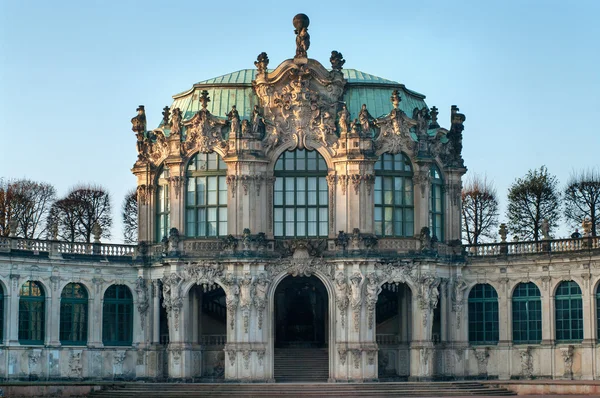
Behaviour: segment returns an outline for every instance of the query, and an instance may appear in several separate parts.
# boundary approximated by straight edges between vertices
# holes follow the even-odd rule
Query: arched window
[[[62,345],[83,345],[87,344],[88,296],[87,292],[84,286],[78,283],[69,283],[64,288],[61,294],[60,313],[60,341]]]
[[[573,281],[563,281],[558,285],[555,296],[556,326],[556,342],[570,342],[581,341],[583,338],[583,321],[582,294],[581,290],[577,283]]]
[[[499,339],[499,329],[498,298],[497,293],[491,285],[487,284],[476,284],[469,293],[468,303],[469,329],[469,342],[472,344],[497,344]]]
[[[186,204],[186,235],[193,237],[207,237],[227,235],[227,202],[226,165],[218,154],[213,152],[208,154],[200,153],[196,154],[188,164],[186,173],[187,179]]]
[[[169,170],[165,168],[159,176],[157,181],[156,202],[156,241],[160,242],[163,238],[169,234],[170,222],[170,211],[169,188],[168,182],[169,174]]]
[[[432,237],[435,236],[440,241],[444,240],[443,228],[444,226],[444,211],[443,188],[443,181],[439,169],[434,164],[430,169],[431,186],[430,193],[430,226]]]
[[[20,290],[19,311],[19,342],[22,344],[44,344],[45,330],[45,292],[40,282],[28,281],[22,285]]]
[[[411,163],[407,156],[403,154],[383,154],[375,164],[375,182],[374,213],[375,233],[380,236],[409,237],[414,235],[414,217],[413,184],[412,178],[413,174]]]
[[[103,344],[109,346],[124,346],[132,344],[133,328],[133,304],[132,295],[128,287],[121,285],[112,285],[106,291],[104,295],[103,312]]]
[[[328,188],[326,179],[327,173],[327,166],[322,156],[315,151],[297,150],[292,152],[284,152],[276,162],[274,172],[276,178],[274,186],[274,236],[279,237],[305,237],[328,236]]]
[[[539,344],[542,339],[542,324],[541,295],[537,286],[533,283],[522,283],[518,284],[514,291],[512,299],[512,315],[513,337],[513,342],[517,344]]]

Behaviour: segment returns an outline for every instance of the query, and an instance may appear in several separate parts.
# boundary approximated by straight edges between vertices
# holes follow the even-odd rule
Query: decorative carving
[[[223,134],[223,127],[227,125],[227,121],[213,116],[207,109],[207,105],[210,100],[207,90],[202,90],[199,100],[202,108],[190,119],[183,122],[188,129],[184,149],[188,152],[193,152],[197,150],[204,153],[208,153],[213,151],[215,147],[227,148],[228,144],[224,139]]]
[[[243,320],[244,332],[248,334],[249,324],[249,318],[250,308],[254,300],[254,286],[255,282],[250,274],[247,272],[241,280],[240,285],[240,293],[239,306],[242,311],[243,315]]]
[[[183,305],[183,300],[181,296],[181,286],[185,279],[180,275],[176,273],[171,273],[163,277],[163,306],[166,310],[169,316],[173,315],[173,322],[175,330],[177,331],[179,327],[179,313]]]
[[[448,138],[448,142],[446,145],[446,149],[444,153],[442,153],[442,159],[447,166],[460,167],[464,167],[464,161],[462,158],[462,133],[464,129],[464,125],[463,124],[466,119],[464,114],[459,113],[459,109],[456,105],[452,105],[451,110],[451,128],[449,132],[446,136]]]
[[[180,108],[175,108],[172,113],[171,118],[171,136],[178,137],[180,136],[181,132],[182,113]]]
[[[346,278],[343,272],[339,272],[335,278],[335,287],[336,303],[340,312],[341,318],[341,327],[345,328],[346,315],[346,311],[348,307],[349,303],[349,292],[350,294],[348,283],[346,282]]]
[[[532,347],[527,347],[527,349],[520,350],[521,368],[521,372],[523,377],[527,379],[531,379],[533,374],[533,366]]]
[[[222,239],[222,246],[223,250],[235,251],[237,248],[239,240],[232,235],[230,233],[227,237]]]
[[[367,280],[366,291],[366,301],[368,312],[368,326],[369,330],[373,329],[375,313],[376,304],[378,299],[378,296],[382,289],[381,289],[378,276],[376,274],[371,272],[366,275]]]
[[[428,347],[422,347],[419,351],[420,361],[421,375],[423,376],[427,376],[430,374],[429,367],[429,363],[430,359],[433,349]]]
[[[361,350],[357,349],[354,349],[350,350],[352,355],[354,366],[355,369],[359,369],[360,362],[362,354]]]
[[[262,273],[258,277],[255,287],[254,304],[257,310],[258,314],[258,327],[260,331],[262,329],[263,319],[263,312],[266,306],[267,300],[267,294],[269,285],[269,281],[267,279],[266,274]]]
[[[343,231],[339,231],[339,232],[336,239],[335,240],[335,245],[336,247],[340,247],[345,251],[348,245],[349,241],[349,236]]]
[[[487,376],[487,367],[489,356],[490,356],[489,351],[489,347],[484,347],[486,348],[473,348],[474,354],[478,362],[478,371],[479,375]]]
[[[81,360],[82,350],[71,350],[69,356],[69,363],[68,363],[70,375],[75,378],[82,378],[82,365]]]
[[[146,315],[148,311],[149,307],[149,301],[147,285],[146,280],[141,276],[136,279],[136,285],[135,289],[138,297],[138,301],[137,308],[140,314],[141,322],[141,327],[143,331],[146,319]]]
[[[499,233],[501,240],[502,243],[505,243],[507,238],[508,230],[507,226],[505,223],[501,223],[499,227]]]
[[[371,115],[367,109],[366,104],[363,104],[359,113],[358,119],[361,126],[363,136],[371,136],[371,130],[375,121],[375,120]]]
[[[232,349],[228,349],[226,350],[230,363],[231,366],[234,366],[237,353],[235,350]]]
[[[274,263],[268,264],[264,267],[268,273],[270,279],[283,272],[294,277],[299,276],[310,276],[317,272],[321,273],[329,279],[333,279],[334,275],[334,265],[317,258],[309,258],[308,256],[305,258],[293,258],[290,260],[285,260]]]
[[[350,114],[345,103],[344,103],[340,112],[338,112],[338,123],[340,135],[340,138],[344,137],[349,133],[350,123]]]
[[[229,138],[241,138],[241,124],[240,117],[235,105],[233,105],[231,111],[226,115],[230,126],[230,133]]]
[[[175,198],[178,199],[179,198],[179,194],[181,191],[182,186],[184,186],[185,177],[179,176],[172,176],[168,178],[169,183],[171,184],[171,188],[172,190],[175,194]]]
[[[350,277],[350,304],[352,308],[353,312],[353,318],[355,330],[358,332],[360,328],[360,313],[362,305],[363,299],[362,288],[365,281],[361,273],[359,272],[354,272]]]
[[[170,118],[170,108],[167,106],[166,105],[163,109],[162,113],[163,117],[162,122],[163,126],[167,127],[169,126]]]
[[[175,366],[179,366],[181,362],[182,352],[182,350],[178,348],[175,348],[170,350],[172,355],[173,363]]]
[[[342,189],[342,194],[345,195],[346,195],[348,183],[349,176],[347,175],[339,175],[338,178],[338,182]]]
[[[139,105],[137,109],[136,108],[137,115],[131,119],[132,127],[132,131],[134,131],[138,137],[139,141],[139,134],[143,135],[146,131],[146,117],[145,112],[144,105]]]
[[[572,380],[573,378],[573,372],[572,365],[573,367],[574,348],[573,344],[566,347],[561,347],[560,349],[563,360],[564,366],[564,378]]]
[[[238,306],[239,300],[240,289],[236,279],[235,278],[232,273],[228,273],[225,278],[223,282],[226,287],[226,306],[228,313],[228,318],[230,321],[230,327],[232,331],[234,329],[235,319],[235,314]]]
[[[231,189],[232,198],[233,197],[235,197],[235,195],[237,187],[237,177],[236,175],[228,174],[226,177],[226,183]]]
[[[265,52],[261,52],[258,56],[256,61],[254,63],[258,71],[258,73],[262,74],[267,73],[267,68],[269,63],[269,59],[267,53]]]
[[[451,295],[452,307],[452,311],[457,312],[456,319],[457,323],[457,327],[459,330],[462,316],[462,312],[465,300],[464,293],[468,287],[466,282],[460,275],[453,280]]]
[[[38,367],[41,357],[41,350],[35,349],[28,352],[28,359],[29,373],[33,375],[37,375],[40,373]]]
[[[244,363],[244,367],[245,369],[249,369],[249,365],[250,361],[251,351],[247,349],[245,350],[243,350],[242,353]]]
[[[336,71],[341,71],[346,61],[343,59],[343,55],[339,52],[334,50],[331,54],[330,60],[332,69]]]
[[[429,319],[432,314],[432,312],[437,306],[439,299],[439,287],[441,279],[431,272],[422,276],[419,280],[419,290],[417,297],[420,307],[423,312],[423,325],[426,326]]]
[[[367,359],[368,365],[374,365],[375,361],[375,358],[377,354],[377,350],[367,350]]]
[[[56,275],[53,275],[49,277],[52,285],[52,290],[56,292],[58,289],[60,282],[60,276]]]
[[[344,366],[346,362],[348,350],[347,349],[343,347],[339,347],[338,349],[338,353],[340,360],[342,366]]]
[[[257,350],[256,353],[257,358],[259,366],[263,366],[265,354],[266,354],[266,350]]]
[[[307,51],[310,46],[310,36],[308,33],[307,29],[310,23],[309,17],[304,14],[297,14],[293,19],[293,25],[295,29],[296,39],[296,53],[295,58],[307,58]]]

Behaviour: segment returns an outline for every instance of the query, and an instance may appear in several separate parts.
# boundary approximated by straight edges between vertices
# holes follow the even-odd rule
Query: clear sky
[[[136,185],[130,170],[138,154],[130,122],[138,105],[145,104],[149,127],[156,127],[162,117],[161,109],[172,102],[172,95],[190,88],[194,82],[251,67],[259,52],[267,51],[273,67],[296,53],[292,23],[293,16],[301,11],[310,17],[311,46],[308,54],[328,67],[331,50],[342,51],[348,67],[397,81],[427,96],[427,105],[440,107],[440,124],[449,128],[449,107],[455,103],[466,116],[463,155],[470,173],[486,174],[495,183],[504,210],[508,186],[517,178],[544,164],[564,184],[574,170],[597,167],[600,140],[595,121],[600,119],[600,0],[410,1],[336,2],[330,1],[277,2],[139,1],[46,1],[0,0],[0,178],[27,178],[54,183],[60,196],[78,182],[103,184],[111,193],[116,222],[113,241],[122,241],[119,211],[125,192]],[[568,235],[564,226],[559,234]]]

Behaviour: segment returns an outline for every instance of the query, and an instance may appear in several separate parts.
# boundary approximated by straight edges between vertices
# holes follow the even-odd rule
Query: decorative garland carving
[[[355,331],[358,332],[360,328],[360,313],[362,305],[363,299],[362,289],[365,282],[365,280],[360,272],[354,272],[350,277],[350,304],[353,311],[353,319],[354,323]]]
[[[335,278],[335,285],[336,303],[341,316],[341,327],[345,329],[346,318],[346,314],[349,303],[349,295],[350,293],[348,283],[346,282],[346,278],[343,272],[339,272]]]

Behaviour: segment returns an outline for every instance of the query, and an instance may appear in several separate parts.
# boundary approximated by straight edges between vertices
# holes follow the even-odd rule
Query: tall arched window
[[[45,330],[45,293],[43,287],[39,282],[31,281],[27,281],[21,286],[19,304],[19,342],[22,344],[44,344]]]
[[[541,295],[537,286],[533,282],[527,283],[519,283],[513,292],[512,303],[513,342],[517,344],[539,344],[542,339],[542,324]]]
[[[297,150],[292,152],[284,152],[276,162],[274,172],[276,178],[274,186],[274,236],[279,237],[303,237],[328,236],[328,188],[326,178],[328,169],[325,161],[317,151]]]
[[[78,283],[69,283],[64,288],[61,294],[60,313],[60,341],[62,345],[83,345],[87,344],[88,296],[87,292],[84,286]]]
[[[491,285],[487,284],[476,284],[469,293],[468,301],[469,331],[469,342],[472,344],[497,344],[499,339],[499,329],[498,298],[497,293]]]
[[[581,290],[577,283],[573,281],[563,281],[558,285],[555,296],[556,326],[556,342],[570,342],[581,341],[583,338],[583,321],[582,294]]]
[[[132,344],[133,328],[133,302],[132,295],[129,288],[123,285],[112,285],[106,291],[104,295],[103,310],[103,344],[109,346],[124,346]]]
[[[207,237],[227,235],[227,202],[226,165],[218,154],[213,152],[208,154],[198,153],[189,162],[186,173],[187,179],[186,202],[186,235],[193,237]]]
[[[163,238],[169,234],[170,222],[170,211],[169,188],[168,182],[169,174],[169,169],[164,168],[157,180],[156,203],[156,241],[160,242]]]
[[[414,235],[414,213],[412,169],[411,163],[406,155],[400,153],[395,155],[389,154],[383,154],[375,164],[375,181],[374,214],[375,234],[382,236],[407,237]]]
[[[440,241],[444,240],[443,228],[444,226],[444,216],[443,181],[439,169],[433,164],[430,169],[431,186],[430,193],[430,227],[432,236],[434,236]]]

